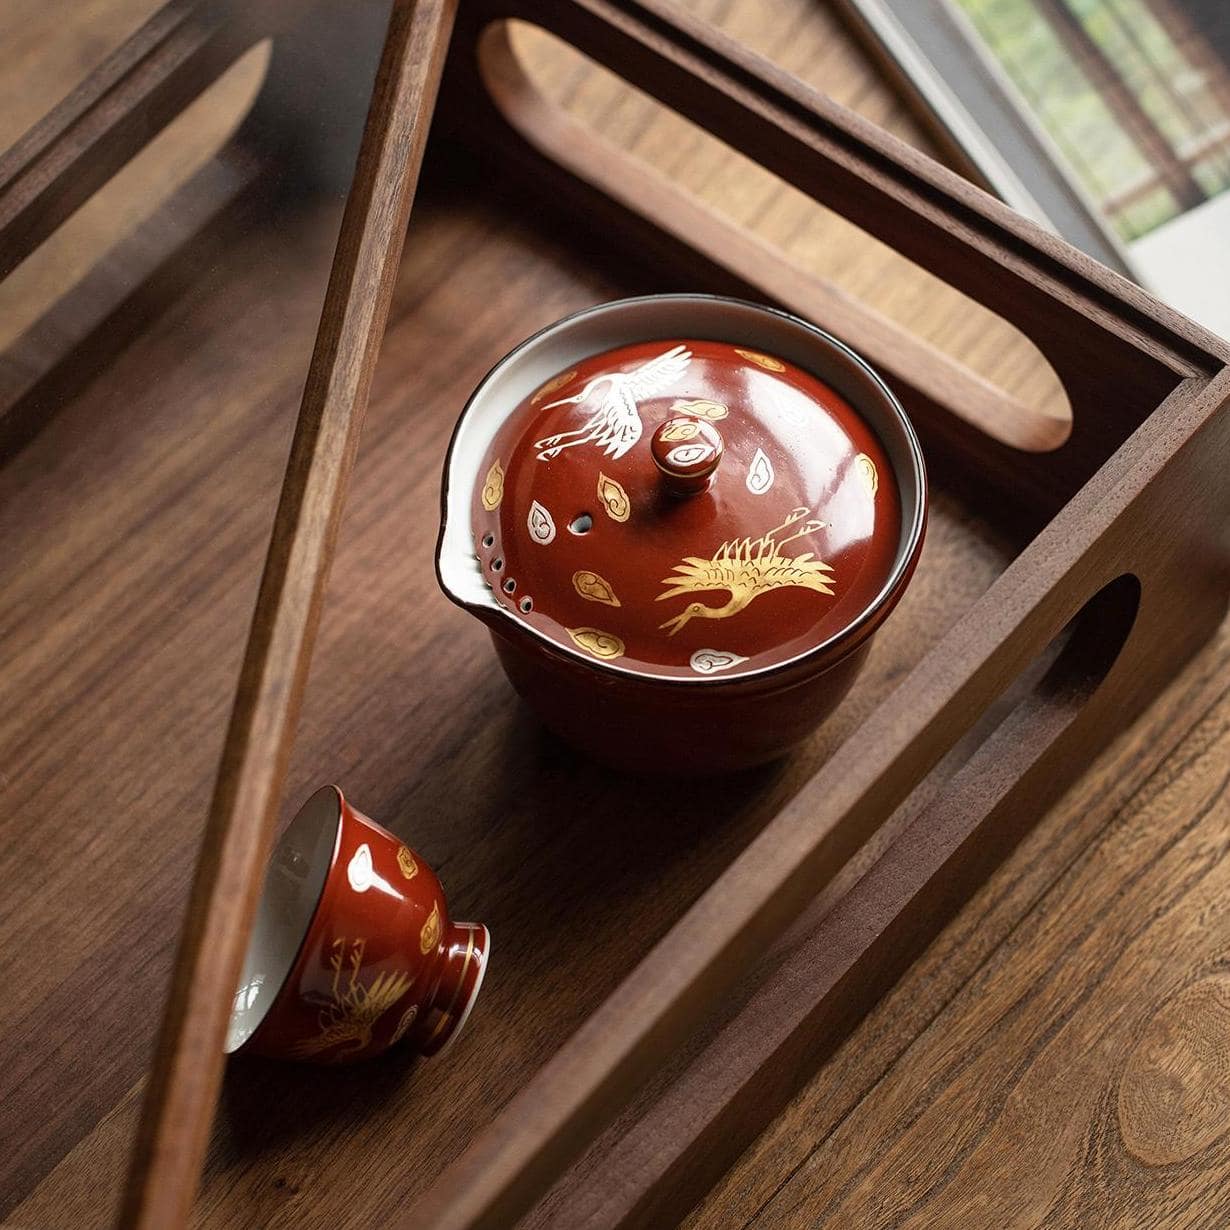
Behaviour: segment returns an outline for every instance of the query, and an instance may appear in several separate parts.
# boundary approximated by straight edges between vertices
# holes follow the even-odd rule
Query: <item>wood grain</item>
[[[831,1041],[842,1036],[841,1022],[807,1022],[818,984],[846,957],[860,894],[841,899],[883,852],[870,849],[835,891],[823,894],[768,958],[762,982],[752,976],[728,1013],[679,1059],[561,1182],[525,1225],[540,1229],[676,1224],[691,1203],[677,1157],[653,1145],[673,1131],[693,1139],[706,1156],[689,1166],[713,1174],[766,1117],[764,1089],[753,1101],[739,1093],[754,1062],[767,1064],[787,1109],[703,1203],[695,1217],[698,1226],[744,1226],[777,1189],[789,1187],[801,1160],[893,1075],[918,1031],[926,1029],[1015,927],[1024,932],[1040,923],[1031,915],[1057,875],[1101,839],[1103,826],[1120,812],[1175,743],[1166,710],[1223,704],[1230,634],[1224,627],[1217,641],[1156,703],[1140,724],[1090,767],[1080,785],[1046,817],[997,879],[993,898],[984,890],[963,910],[888,996],[891,1012],[879,1005],[830,1058]],[[862,1138],[848,1145],[871,1157],[876,1148],[866,1142],[894,1129],[894,1119],[871,1117]],[[940,834],[961,822],[951,808],[934,809]],[[1004,1052],[996,1078],[1011,1083],[1015,1052]],[[885,841],[921,812],[890,819]],[[1142,1195],[1141,1225],[1164,1224],[1147,1212],[1150,1192]],[[908,953],[913,939],[908,933],[885,938]],[[782,1224],[814,1226],[815,1218],[801,1215]],[[725,1100],[733,1094],[734,1111],[726,1112]]]
[[[975,1221],[1009,1227],[1211,1227],[1223,1225],[1230,1156],[1225,1140],[1225,1005],[1222,972],[1230,931],[1226,903],[1230,695],[1223,691],[1189,737],[1094,841],[1074,853],[1054,883],[1041,887],[1026,871],[1030,858],[1054,859],[1051,847],[1071,841],[1050,817],[1013,863],[988,883],[968,911],[985,935],[961,928],[981,952],[957,988],[944,974],[945,955],[955,953],[948,936],[867,1021],[861,1035],[874,1054],[859,1056],[853,1039],[831,1069],[816,1078],[687,1223],[688,1227],[933,1226]],[[895,1021],[903,1008],[916,1018],[915,1036],[906,1040]],[[1214,660],[1223,686],[1227,637],[1223,634]],[[1103,783],[1099,774],[1081,788],[1087,798]],[[937,974],[947,984],[938,994],[925,983]]]
[[[455,408],[491,359],[535,326],[593,299],[662,285],[663,272],[527,226],[508,205],[478,200],[489,180],[454,174],[417,213],[373,390],[371,414],[323,618],[320,651],[290,772],[289,806],[325,777],[340,777],[365,808],[413,840],[441,868],[453,902],[494,924],[500,959],[473,1026],[443,1070],[390,1061],[311,1084],[289,1070],[236,1063],[227,1073],[198,1215],[201,1224],[236,1226],[372,1223],[395,1214],[542,1063],[699,892],[997,575],[1015,548],[971,509],[941,495],[920,579],[880,642],[860,688],[814,745],[785,767],[712,793],[703,822],[680,797],[610,778],[536,733],[494,672],[482,634],[444,606],[429,581],[438,461]],[[161,995],[208,790],[316,313],[336,215],[317,205],[280,217],[278,233],[240,238],[193,300],[171,308],[0,475],[3,542],[4,713],[1,728],[6,797],[32,805],[39,825],[14,833],[6,868],[29,868],[50,845],[63,855],[38,878],[7,876],[13,891],[0,904],[6,986],[23,990],[0,1001],[6,1049],[23,1058],[4,1072],[4,1119],[23,1126],[1,1174],[4,1206],[19,1223],[86,1226],[104,1221],[130,1139],[152,1023],[143,1007]],[[899,1017],[877,1013],[840,1056],[881,1058],[924,1028],[934,987],[957,991],[987,936],[985,894],[909,978],[914,997],[893,996]],[[1225,666],[1224,646],[1176,680],[1157,709],[1095,769],[1088,791],[1114,790]],[[1068,835],[1086,822],[1088,794],[1063,803],[1011,874],[1041,892],[1072,855]],[[584,985],[562,973],[579,933],[590,956]],[[726,16],[761,30],[779,30],[742,0]],[[681,148],[675,164],[703,176],[706,151]],[[859,60],[833,43],[825,73],[846,62],[856,84]],[[930,313],[924,293],[914,311],[961,328],[959,310]],[[810,225],[784,201],[773,223]],[[867,105],[892,109],[868,81]],[[1028,888],[1002,914],[1028,909]],[[772,1188],[782,1173],[766,1165],[761,1180]],[[1013,368],[1027,387],[1028,353]]]

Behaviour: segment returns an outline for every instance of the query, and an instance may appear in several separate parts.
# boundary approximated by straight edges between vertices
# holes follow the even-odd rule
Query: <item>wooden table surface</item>
[[[177,353],[176,384],[124,399],[102,379],[0,473],[0,775],[5,843],[0,852],[0,1034],[7,1073],[0,1109],[0,1215],[19,1224],[78,1227],[104,1223],[130,1136],[144,1061],[218,747],[319,295],[328,246],[306,224],[295,262],[276,271],[304,300],[269,322],[259,253],[225,288],[230,332],[220,329],[181,359],[182,328],[201,304],[177,305],[143,347]],[[1224,630],[1034,832],[689,1219],[689,1227],[1214,1226],[1230,1225],[1230,799],[1230,630]],[[409,246],[326,619],[291,797],[324,775],[356,783],[358,801],[381,818],[404,818],[467,909],[483,872],[524,857],[527,832],[548,870],[639,900],[656,935],[823,755],[823,741],[763,785],[697,853],[694,823],[663,844],[648,821],[629,827],[687,882],[667,909],[610,862],[628,857],[626,843],[529,827],[507,785],[529,764],[544,765],[534,801],[568,788],[599,817],[602,785],[525,727],[475,630],[426,599],[437,622],[396,633],[427,575],[435,477],[446,421],[406,426],[401,384],[426,369],[455,401],[494,355],[479,352],[446,369],[468,339],[431,333],[432,319],[464,320],[470,307],[446,272],[489,241],[487,219],[426,206],[434,248]],[[785,250],[1027,400],[1055,405],[1063,397],[1051,372],[1021,335],[833,217],[564,52],[525,35],[522,49],[560,101]],[[365,1186],[414,1190],[381,1086],[400,1087],[405,1073],[388,1067],[344,1085],[329,1077],[307,1101],[327,1124],[305,1154],[283,1127],[264,1140],[258,1123],[270,1099],[293,1097],[289,1078],[229,1079],[198,1216],[208,1225],[362,1224],[388,1205],[366,1193],[323,1221],[310,1196],[330,1177],[329,1142],[361,1128],[342,1091],[354,1088],[369,1149]],[[260,55],[237,67],[222,88],[0,290],[0,343],[15,337],[112,241],[146,216],[153,184],[184,179],[255,86]],[[11,0],[0,13],[0,144],[8,144],[153,7],[149,0]],[[698,12],[909,140],[927,141],[818,0],[689,0]],[[939,522],[925,574],[841,730],[884,693],[918,650],[999,571],[1004,549],[977,519],[950,512]],[[528,240],[501,259],[509,284],[536,285],[544,320],[609,289],[610,283],[551,265],[552,250]],[[488,722],[436,729],[430,705],[416,698],[392,725],[363,728],[364,703],[376,677],[408,695],[463,686]],[[489,1025],[486,1038],[531,1068],[636,957],[613,940],[591,987],[534,1044]],[[275,326],[280,340],[251,381],[183,414],[165,404]],[[487,846],[472,872],[433,816],[448,796],[429,780],[456,773],[458,803],[483,811]],[[485,348],[527,332],[495,299],[474,321]],[[547,907],[539,925],[620,929],[598,898],[578,918]],[[522,947],[519,976],[543,995],[559,981]],[[388,583],[359,593],[345,585],[377,566]],[[454,1147],[474,1128],[461,1115],[439,1138]],[[418,503],[402,510],[387,493],[410,480]],[[490,1012],[509,1009],[511,991],[494,984]],[[449,664],[414,679],[409,667],[437,657]],[[402,565],[389,526],[407,540],[411,563]],[[397,635],[409,637],[413,659],[393,652]],[[38,834],[61,856],[46,866]],[[426,766],[399,782],[404,759]],[[430,290],[435,316],[416,310]]]

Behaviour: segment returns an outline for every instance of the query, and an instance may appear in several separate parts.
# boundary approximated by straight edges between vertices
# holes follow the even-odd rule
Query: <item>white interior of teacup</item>
[[[303,806],[277,844],[266,877],[242,971],[233,1002],[225,1049],[228,1054],[242,1046],[265,1018],[294,963],[322,893],[335,852],[340,826],[340,796],[333,785],[319,789]]]
[[[453,600],[514,618],[492,595],[477,564],[471,530],[471,501],[490,444],[506,418],[547,379],[589,357],[623,345],[662,338],[691,337],[725,342],[772,353],[812,373],[840,393],[875,431],[892,462],[902,502],[902,527],[894,564],[882,590],[844,634],[886,600],[915,551],[925,524],[925,479],[919,441],[896,398],[869,365],[841,342],[801,319],[758,304],[703,294],[664,294],[617,301],[587,309],[542,330],[505,357],[484,379],[470,400],[454,434],[445,481],[445,522],[436,563],[442,584]],[[694,686],[713,686],[714,676],[671,681]],[[602,670],[629,674],[616,663],[601,663]]]

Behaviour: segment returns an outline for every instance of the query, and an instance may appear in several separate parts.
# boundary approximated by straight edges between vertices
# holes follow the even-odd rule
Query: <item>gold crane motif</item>
[[[781,547],[822,528],[827,524],[819,520],[808,520],[786,537],[777,537],[808,516],[811,509],[800,507],[793,510],[783,523],[756,539],[748,537],[723,542],[710,559],[686,557],[662,583],[670,587],[657,597],[659,601],[686,594],[726,590],[730,596],[725,604],[714,607],[698,602],[689,603],[681,613],[660,625],[674,635],[693,618],[724,619],[741,611],[762,594],[774,589],[793,587],[806,588],[825,595],[833,595],[833,569],[809,552],[793,557],[782,555]]]
[[[411,985],[411,979],[404,973],[381,973],[367,986],[358,981],[365,947],[365,940],[353,940],[344,959],[348,942],[341,936],[333,944],[330,960],[333,976],[330,1001],[318,1014],[319,1034],[300,1040],[292,1050],[298,1058],[308,1058],[336,1046],[335,1058],[365,1049],[371,1042],[373,1028],[386,1011],[402,998]],[[344,989],[342,983],[343,963],[348,968]]]

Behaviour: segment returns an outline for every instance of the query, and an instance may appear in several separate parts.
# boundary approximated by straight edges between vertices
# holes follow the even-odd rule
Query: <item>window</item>
[[[1230,188],[1230,73],[1178,0],[958,0],[960,4],[1070,164],[1085,189],[1122,239],[1132,241]]]

